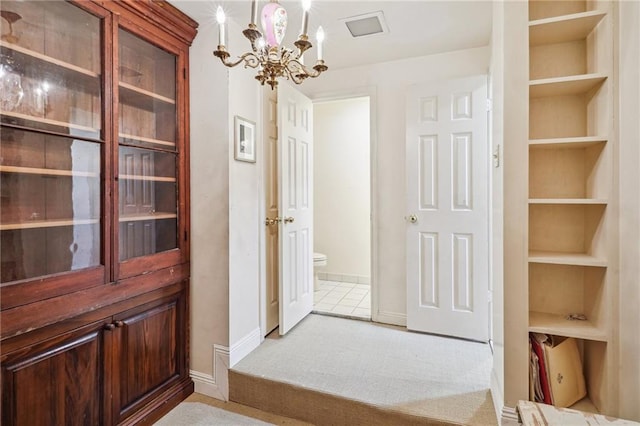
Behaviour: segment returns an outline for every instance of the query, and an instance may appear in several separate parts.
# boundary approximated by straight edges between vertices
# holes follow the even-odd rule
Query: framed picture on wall
[[[234,158],[239,161],[242,161],[256,163],[256,138],[255,133],[256,127],[255,123],[238,116],[235,116],[234,120],[235,126],[234,138],[235,140]]]

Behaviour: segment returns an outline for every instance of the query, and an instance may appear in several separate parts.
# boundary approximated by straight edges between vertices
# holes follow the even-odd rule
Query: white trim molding
[[[382,323],[404,327],[406,327],[407,322],[407,318],[406,314],[397,313],[391,312],[378,312],[373,315],[372,320],[376,322]]]
[[[516,409],[511,407],[503,406],[499,420],[500,425],[505,426],[512,426],[520,425],[520,423]]]
[[[228,371],[229,367],[229,351],[228,347],[219,345],[213,345],[213,355],[212,366],[213,376],[208,374],[199,372],[194,370],[190,370],[190,376],[194,382],[195,392],[199,393],[224,401],[229,401]]]
[[[239,341],[233,344],[228,352],[229,356],[229,364],[228,368],[231,368],[235,365],[247,355],[259,346],[261,342],[261,331],[260,327],[257,327]]]

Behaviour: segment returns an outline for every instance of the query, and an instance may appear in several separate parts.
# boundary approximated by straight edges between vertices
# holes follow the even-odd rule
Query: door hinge
[[[492,111],[492,100],[488,98],[487,100],[486,98],[486,105],[487,111]]]
[[[493,294],[491,290],[488,290],[488,300],[487,298],[488,303],[492,303],[493,300],[492,299]]]

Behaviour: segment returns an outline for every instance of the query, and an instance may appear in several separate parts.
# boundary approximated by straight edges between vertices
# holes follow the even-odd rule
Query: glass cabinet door
[[[119,122],[118,126],[119,142],[118,152],[119,162],[118,178],[119,182],[119,261],[172,250],[178,247],[177,163],[176,56],[153,45],[120,28],[118,41],[119,59],[118,71],[119,81]]]
[[[0,235],[1,283],[6,283],[103,265],[101,216],[103,155],[101,95],[101,19],[67,2],[28,2],[3,0],[0,4],[1,25],[0,48],[0,191]]]

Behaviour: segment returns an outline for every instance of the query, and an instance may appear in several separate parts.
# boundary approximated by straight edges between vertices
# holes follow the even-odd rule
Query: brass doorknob
[[[293,223],[295,219],[292,217],[285,217],[284,219],[284,223]]]

